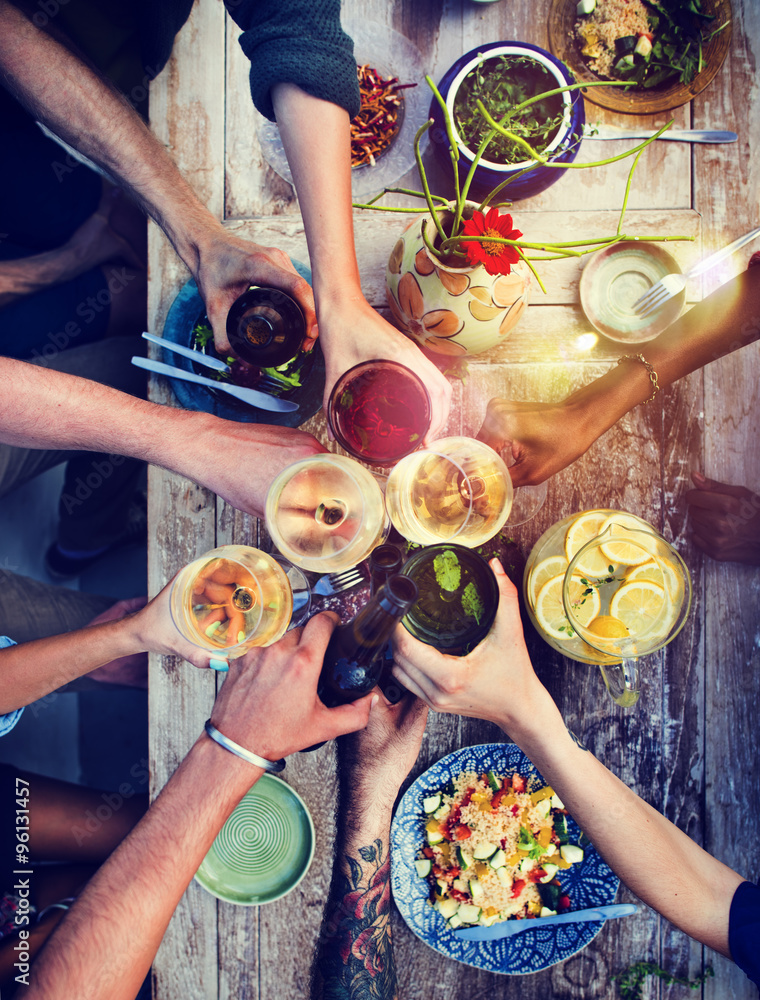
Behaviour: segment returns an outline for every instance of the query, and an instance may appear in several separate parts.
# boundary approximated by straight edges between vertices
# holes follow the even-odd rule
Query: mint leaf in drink
[[[434,557],[434,568],[436,580],[441,588],[446,591],[453,592],[457,590],[461,581],[461,569],[457,555],[453,550],[445,550]]]
[[[462,607],[465,613],[474,618],[479,625],[485,610],[483,602],[473,582],[469,582],[465,587],[461,599]]]

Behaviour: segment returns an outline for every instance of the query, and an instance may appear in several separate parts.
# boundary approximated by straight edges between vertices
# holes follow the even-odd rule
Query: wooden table
[[[598,672],[560,657],[533,635],[530,640],[537,670],[559,704],[569,725],[614,772],[710,851],[753,880],[760,878],[757,844],[758,669],[760,665],[760,572],[704,560],[688,541],[684,499],[690,469],[703,469],[716,479],[760,487],[759,343],[709,365],[629,414],[583,457],[551,482],[546,506],[534,520],[513,531],[523,557],[546,527],[568,513],[604,505],[640,513],[675,543],[693,572],[695,602],[685,630],[665,651],[647,660],[642,698],[634,710],[617,709],[606,695]],[[177,41],[171,63],[151,88],[151,121],[202,198],[233,230],[307,260],[303,230],[292,189],[267,167],[258,148],[243,56],[221,2],[201,0]],[[289,761],[287,778],[311,807],[317,831],[317,854],[308,876],[288,899],[257,909],[224,905],[192,883],[178,908],[153,967],[157,1000],[241,997],[292,1000],[306,995],[309,963],[330,878],[335,786],[331,749]],[[689,232],[700,236],[695,243],[669,247],[685,266],[757,225],[760,184],[760,108],[752,71],[760,51],[760,7],[750,0],[735,0],[731,53],[716,80],[693,104],[675,111],[676,126],[733,128],[741,137],[733,147],[657,143],[642,159],[630,201],[628,232]],[[749,998],[757,994],[733,964],[704,950],[645,906],[636,917],[612,923],[577,957],[529,977],[499,977],[448,961],[418,941],[395,914],[394,939],[403,997],[609,998],[617,994],[611,978],[636,961],[651,960],[681,975],[694,976],[709,962],[716,971],[702,991],[709,998]],[[472,360],[470,380],[455,386],[449,433],[476,434],[488,398],[496,393],[520,399],[557,399],[606,370],[624,350],[602,337],[592,350],[581,351],[576,338],[590,329],[578,305],[578,263],[543,266],[548,295],[534,291],[532,305],[504,347]],[[547,47],[548,0],[515,0],[491,5],[445,0],[345,0],[344,13],[388,24],[417,43],[435,79],[461,54],[483,41],[519,39]],[[182,565],[216,544],[239,541],[269,546],[263,527],[197,486],[153,468],[150,480],[152,594]],[[216,677],[158,657],[152,664],[150,696],[153,792],[158,792],[199,733],[213,701]],[[544,194],[515,206],[516,224],[530,236],[561,232],[613,233],[628,167],[623,162],[593,173],[571,172]],[[356,238],[365,293],[382,310],[384,265],[400,227],[398,218],[356,213]],[[494,727],[454,717],[431,717],[413,776],[456,747],[500,738]],[[160,332],[169,304],[186,275],[156,229],[151,237],[150,328]],[[745,267],[748,251],[731,258],[706,282],[703,293]],[[586,158],[623,150],[623,143],[587,143]],[[613,121],[615,116],[588,105],[588,120]],[[671,989],[654,980],[646,996],[671,996]],[[625,122],[659,126],[669,115]],[[154,398],[172,401],[165,385],[154,385]],[[321,435],[325,425],[315,417],[306,427]]]

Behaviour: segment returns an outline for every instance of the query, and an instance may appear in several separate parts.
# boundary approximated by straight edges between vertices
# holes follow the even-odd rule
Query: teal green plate
[[[209,892],[222,900],[241,905],[259,905],[279,899],[295,888],[305,875],[313,858],[315,843],[314,827],[309,811],[300,796],[281,779],[265,774],[238,804],[215,840],[194,877]]]

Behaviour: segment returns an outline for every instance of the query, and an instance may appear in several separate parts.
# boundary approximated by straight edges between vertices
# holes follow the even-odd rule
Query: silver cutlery
[[[365,582],[365,576],[359,568],[354,568],[338,573],[322,575],[313,588],[313,592],[321,596],[331,596],[349,590]]]
[[[299,408],[297,404],[289,400],[277,398],[259,390],[242,387],[233,384],[204,377],[155,360],[139,357],[132,357],[132,363],[138,367],[173,378],[207,386],[228,394],[254,407],[265,410],[280,412],[293,412]]]
[[[488,927],[480,926],[470,927],[452,932],[459,938],[478,941],[503,939],[526,931],[553,924],[602,921],[630,915],[639,911],[635,904],[610,904],[594,908],[532,919],[501,921]]]
[[[181,355],[202,366],[228,374],[232,371],[230,366],[220,359],[207,355],[201,351],[186,347],[144,331],[141,336],[148,341],[158,345],[167,350]],[[257,389],[264,391],[277,391],[283,388],[282,383],[270,376],[262,375],[257,384]]]
[[[669,129],[657,138],[662,140],[711,144],[736,142],[738,138],[737,133],[729,131],[686,129],[688,130]],[[659,130],[653,129],[637,129],[631,130],[607,125],[587,123],[583,129],[583,139],[611,140],[618,139],[643,139],[652,137]]]
[[[720,250],[712,254],[683,274],[667,274],[655,284],[632,305],[633,311],[643,318],[647,317],[671,298],[681,292],[686,286],[688,280],[700,275],[760,235],[760,228],[756,228]]]

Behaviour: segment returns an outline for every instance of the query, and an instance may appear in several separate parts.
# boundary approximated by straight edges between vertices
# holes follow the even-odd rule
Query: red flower
[[[461,244],[467,255],[470,265],[482,263],[489,274],[510,274],[511,266],[519,261],[520,255],[515,247],[500,243],[480,242],[465,242]],[[462,236],[486,236],[517,240],[523,235],[521,231],[512,228],[513,222],[510,214],[501,216],[497,208],[491,208],[485,217],[480,211],[474,211],[472,218],[464,222]]]

